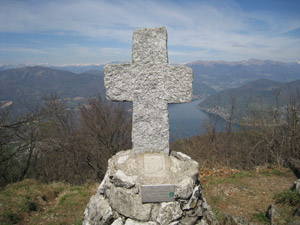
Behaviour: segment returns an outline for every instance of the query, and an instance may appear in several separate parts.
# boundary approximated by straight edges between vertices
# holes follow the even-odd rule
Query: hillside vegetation
[[[258,109],[266,112],[271,111],[276,107],[280,114],[284,113],[291,96],[295,96],[299,94],[300,88],[300,80],[293,81],[288,83],[282,83],[269,80],[265,79],[260,79],[255,81],[254,81],[237,88],[228,89],[209,96],[203,101],[199,105],[201,109],[210,113],[218,114],[225,119],[231,119],[238,123],[243,123],[248,118],[252,111]]]

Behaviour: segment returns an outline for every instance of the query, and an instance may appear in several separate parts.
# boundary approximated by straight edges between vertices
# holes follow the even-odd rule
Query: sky
[[[186,63],[201,60],[221,60],[232,61],[247,60],[251,58],[289,62],[300,61],[300,0],[172,0],[74,0],[0,0],[0,65],[7,64],[38,64],[61,65],[84,64],[99,64],[120,61],[131,61],[131,47],[133,30],[140,28],[166,26],[168,34],[169,63]]]

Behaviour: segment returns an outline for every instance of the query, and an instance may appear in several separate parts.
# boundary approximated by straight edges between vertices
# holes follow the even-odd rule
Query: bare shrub
[[[36,144],[39,139],[39,134],[37,128],[40,117],[40,113],[38,110],[27,113],[22,116],[15,117],[12,113],[12,107],[8,107],[0,110],[0,186],[3,186],[9,183],[19,181],[23,179],[27,176],[30,171],[30,167],[34,162],[36,160],[35,149]]]
[[[121,150],[126,150],[131,148],[131,120],[124,106],[119,104],[109,102],[102,100],[101,95],[96,98],[93,98],[88,101],[88,104],[80,107],[80,111],[82,120],[81,141],[84,147],[86,153],[85,160],[88,165],[96,175],[98,179],[104,178],[103,177],[107,167],[107,162],[110,157]]]

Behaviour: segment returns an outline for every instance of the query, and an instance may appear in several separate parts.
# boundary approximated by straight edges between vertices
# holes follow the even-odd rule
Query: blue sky
[[[131,0],[80,0],[0,0],[0,64],[21,64],[25,63],[59,65],[68,64],[98,64],[116,61],[131,61],[131,41],[133,32],[136,28],[166,26],[168,33],[169,62],[174,63],[183,63],[201,60],[225,60],[229,61],[246,60],[252,58],[276,60],[288,62],[300,61],[300,0],[243,0],[239,1],[229,0],[177,0],[171,1]]]

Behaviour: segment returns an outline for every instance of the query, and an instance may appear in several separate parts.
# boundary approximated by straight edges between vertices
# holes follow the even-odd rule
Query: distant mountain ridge
[[[249,59],[251,60],[237,61],[233,62],[223,61],[198,61],[185,64],[194,70],[194,80],[197,82],[203,82],[210,86],[219,91],[230,88],[238,87],[246,83],[259,79],[265,79],[272,80],[280,82],[288,82],[300,79],[300,66],[299,62],[287,63],[276,61],[267,60]]]
[[[286,83],[278,82],[265,79],[259,79],[239,87],[225,90],[219,92],[210,96],[200,103],[199,106],[204,111],[222,116],[223,118],[228,119],[230,115],[230,111],[232,106],[234,105],[234,112],[233,116],[235,121],[241,120],[243,116],[247,115],[248,110],[255,108],[266,109],[269,107],[274,107],[278,105],[280,108],[284,108],[290,95],[300,93],[300,80],[293,81]]]
[[[35,99],[40,99],[43,95],[51,93],[56,93],[60,96],[65,96],[71,98],[80,97],[84,98],[95,95],[100,92],[104,97],[105,93],[103,68],[106,64],[88,65],[77,65],[66,65],[53,67],[35,66],[31,65],[28,67],[19,67],[12,69],[6,69],[14,66],[0,65],[0,101],[5,102],[13,101],[14,104]],[[293,85],[292,81],[300,79],[300,66],[299,62],[287,63],[275,61],[267,60],[250,59],[248,60],[232,62],[222,61],[198,61],[185,64],[194,70],[194,76],[193,91],[194,97],[202,100],[220,91],[228,89],[240,87],[246,85],[243,91],[246,91],[247,87],[251,89],[249,85],[262,86],[266,85],[264,80],[271,80],[275,82],[284,83],[290,82],[289,85]],[[261,83],[249,83],[259,79]],[[267,92],[261,91],[263,95],[268,96]],[[121,62],[112,62],[115,63],[123,63]]]
[[[38,66],[33,67],[26,67],[14,69],[11,69],[0,71],[0,101],[12,101],[16,107],[22,109],[27,102],[38,101],[45,95],[55,93],[60,97],[65,96],[69,98],[81,97],[85,98],[86,97],[94,96],[98,94],[104,95],[105,91],[104,86],[103,71],[100,71],[92,73],[84,73],[76,74],[68,71]]]

